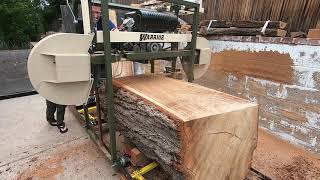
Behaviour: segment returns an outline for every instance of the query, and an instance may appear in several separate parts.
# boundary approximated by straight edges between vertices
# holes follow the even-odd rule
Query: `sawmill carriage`
[[[212,179],[227,178],[234,179],[245,177],[250,165],[251,156],[256,144],[257,128],[257,106],[241,99],[199,86],[165,77],[161,75],[146,75],[117,79],[113,78],[112,69],[112,63],[126,61],[151,64],[151,73],[155,72],[154,61],[159,60],[169,61],[172,65],[168,74],[175,75],[177,62],[181,62],[187,81],[192,82],[195,77],[195,67],[207,67],[211,59],[211,52],[208,41],[204,38],[198,36],[199,13],[203,10],[200,3],[176,0],[162,0],[170,5],[165,11],[159,12],[155,10],[139,8],[118,4],[110,3],[106,0],[100,2],[94,1],[81,0],[81,23],[75,15],[79,13],[68,4],[70,11],[74,18],[74,22],[78,24],[78,33],[58,33],[45,38],[35,45],[30,54],[28,62],[28,71],[31,83],[39,94],[54,103],[66,105],[78,105],[83,118],[86,130],[101,149],[111,159],[113,166],[125,174],[128,179],[141,179],[143,174],[159,165],[175,179]],[[149,158],[155,161],[142,169],[129,174],[126,167],[130,164],[130,156],[120,151],[117,145],[117,135],[120,131]],[[109,19],[109,9],[123,10],[127,11],[116,30],[111,29]],[[183,32],[179,27],[184,23],[179,17],[181,13],[190,12],[193,16],[193,23],[191,31]],[[92,21],[91,7],[93,3],[101,5],[102,15],[100,20],[102,27],[98,28]],[[211,149],[203,148],[205,144],[214,147],[221,147],[218,151]],[[145,129],[133,129],[139,127],[135,122],[148,128]],[[173,100],[185,103],[180,105],[173,104]],[[78,7],[78,1],[73,1],[74,7]],[[146,133],[147,139],[138,137]],[[224,164],[225,168],[216,168]],[[230,150],[227,155],[223,150]],[[93,111],[96,116],[89,114]],[[159,124],[153,123],[159,120]],[[203,131],[212,135],[204,134]],[[141,87],[146,84],[146,88]],[[222,162],[223,157],[226,161]]]

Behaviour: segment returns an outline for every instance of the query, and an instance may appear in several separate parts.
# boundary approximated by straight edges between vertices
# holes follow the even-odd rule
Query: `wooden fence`
[[[307,32],[311,28],[315,28],[317,25],[317,23],[320,19],[320,0],[203,0],[203,6],[205,9],[205,13],[201,17],[201,19],[233,20],[260,20],[264,21],[268,20],[279,21],[283,21],[288,23],[288,30],[292,32],[295,31],[300,31]],[[122,3],[127,4],[144,2],[144,0],[116,0],[117,3]]]
[[[264,21],[268,20],[281,21],[287,22],[289,31],[302,31],[307,32],[307,30],[311,28],[315,28],[320,17],[320,0],[204,0],[203,5],[205,9],[205,13],[202,15],[202,19],[232,20],[260,20]]]

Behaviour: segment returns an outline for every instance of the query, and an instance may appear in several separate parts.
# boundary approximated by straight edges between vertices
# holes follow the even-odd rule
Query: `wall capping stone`
[[[206,38],[209,40],[219,40],[226,41],[245,42],[265,43],[280,44],[299,45],[303,45],[320,46],[320,39],[301,38],[281,37],[276,37],[250,36],[230,36],[222,35],[218,35],[216,36],[207,36]]]

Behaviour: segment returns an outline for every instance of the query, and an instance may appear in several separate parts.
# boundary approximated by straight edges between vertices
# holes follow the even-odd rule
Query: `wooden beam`
[[[317,23],[316,28],[319,29],[320,29],[320,20],[318,20]]]
[[[73,22],[74,20],[69,8],[68,7],[67,5],[60,5],[61,14],[62,18],[62,31],[68,33],[75,33],[76,31],[76,24]]]
[[[306,37],[311,38],[320,39],[320,29],[310,29],[308,33],[308,36]]]
[[[148,164],[149,162],[150,164],[150,160],[142,153],[136,148],[134,148],[130,150],[130,152],[131,158],[130,156],[130,161],[134,167],[135,166],[142,167]]]
[[[255,21],[251,20],[243,21],[221,21],[217,20],[219,21],[212,21],[210,28],[227,28],[231,27],[246,28],[261,28],[265,25],[266,21]],[[286,29],[287,27],[287,23],[280,21],[270,21],[268,24],[267,28],[272,29]],[[205,21],[201,21],[200,25],[208,27],[210,23],[210,20],[203,20]]]
[[[242,99],[197,85],[169,78],[159,75],[144,75],[114,79],[115,93],[115,116],[123,135],[138,147],[147,157],[159,163],[163,169],[171,175],[173,179],[212,179],[244,179],[249,169],[251,162],[251,158],[257,142],[258,106]],[[102,88],[99,92],[103,94],[104,90]]]
[[[302,38],[306,38],[307,37],[306,33],[302,32],[303,31],[300,31],[296,32],[290,32],[290,37],[295,38],[299,38],[297,37]]]

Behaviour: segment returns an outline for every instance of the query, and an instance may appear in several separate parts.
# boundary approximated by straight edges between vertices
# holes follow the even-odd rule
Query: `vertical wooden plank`
[[[62,31],[68,33],[75,33],[76,31],[76,26],[73,22],[74,20],[69,8],[68,7],[67,5],[60,5],[61,14],[62,18]]]

